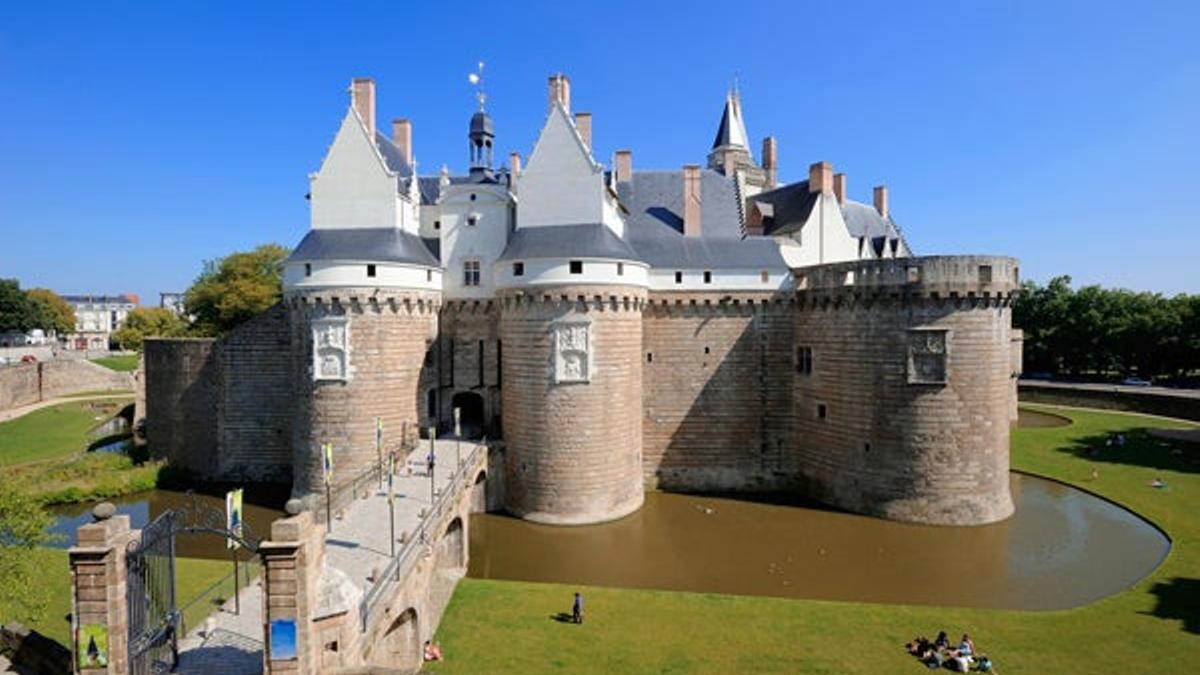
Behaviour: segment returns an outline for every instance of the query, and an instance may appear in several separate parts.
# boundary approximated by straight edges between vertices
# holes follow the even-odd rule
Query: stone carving
[[[592,345],[590,337],[590,322],[558,322],[552,326],[554,347],[553,378],[556,383],[589,382],[591,378]]]
[[[909,333],[908,376],[909,383],[922,384],[946,384],[948,342],[948,331],[941,329],[911,329]]]
[[[318,381],[345,381],[350,379],[349,358],[349,319],[343,315],[312,320],[313,340],[313,380]]]

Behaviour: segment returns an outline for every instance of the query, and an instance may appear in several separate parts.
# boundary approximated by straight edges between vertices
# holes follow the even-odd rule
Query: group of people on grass
[[[930,669],[944,668],[957,672],[967,672],[973,669],[979,672],[991,672],[994,668],[992,662],[986,655],[978,653],[974,644],[969,635],[964,633],[957,648],[952,648],[946,632],[941,630],[936,639],[931,641],[921,634],[906,644],[906,650]]]

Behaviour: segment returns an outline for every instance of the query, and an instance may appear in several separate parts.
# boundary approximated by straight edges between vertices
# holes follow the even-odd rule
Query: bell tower
[[[469,80],[476,88],[475,94],[478,105],[478,110],[471,118],[469,130],[470,174],[475,181],[492,178],[493,170],[493,148],[495,135],[493,123],[485,108],[486,96],[483,86],[483,62],[479,62],[478,71],[469,75]]]

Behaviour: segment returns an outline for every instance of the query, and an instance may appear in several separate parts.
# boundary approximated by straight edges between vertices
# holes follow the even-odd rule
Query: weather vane
[[[487,96],[483,87],[483,80],[484,62],[479,60],[477,71],[469,74],[468,77],[469,82],[476,87],[476,91],[475,95],[479,106],[479,110],[483,112]]]

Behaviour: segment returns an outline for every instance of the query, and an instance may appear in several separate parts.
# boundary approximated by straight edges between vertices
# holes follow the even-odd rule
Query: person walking
[[[576,592],[574,595],[573,609],[572,614],[574,624],[583,624],[583,599],[580,593]]]

